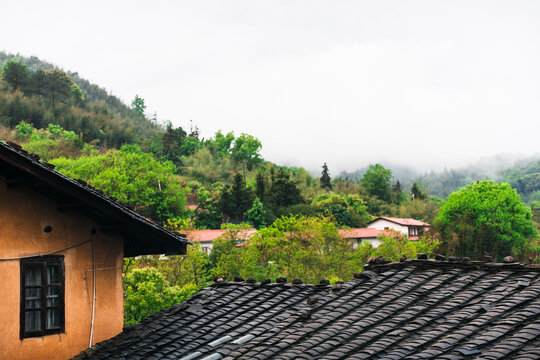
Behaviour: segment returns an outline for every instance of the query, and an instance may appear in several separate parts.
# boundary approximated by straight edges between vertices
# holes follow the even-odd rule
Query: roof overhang
[[[186,246],[191,243],[179,234],[171,231],[159,225],[137,213],[128,207],[119,203],[83,182],[71,179],[54,170],[54,166],[39,161],[39,157],[24,151],[17,145],[12,143],[7,144],[0,141],[0,176],[6,177],[8,188],[26,187],[48,198],[57,203],[57,210],[61,212],[74,211],[97,222],[101,232],[115,232],[124,238],[124,256],[128,257],[146,254],[161,254],[174,255],[186,253]]]

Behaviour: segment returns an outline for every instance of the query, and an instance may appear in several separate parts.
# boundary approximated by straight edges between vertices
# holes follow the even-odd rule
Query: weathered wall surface
[[[93,221],[73,212],[57,212],[57,204],[25,187],[11,189],[6,186],[6,179],[0,176],[0,258],[17,257],[38,254],[66,247],[94,238],[96,266],[96,305],[94,328],[94,343],[108,339],[122,331],[123,321],[123,300],[121,271],[123,255],[123,243],[121,238],[117,236],[98,232],[92,236],[91,229],[99,227]],[[36,338],[20,339],[20,260],[0,261],[0,359],[69,359],[88,347],[91,327],[93,275],[92,270],[92,241],[54,255],[64,255],[65,273],[65,332]],[[44,226],[52,226],[52,231],[48,233],[43,232]]]

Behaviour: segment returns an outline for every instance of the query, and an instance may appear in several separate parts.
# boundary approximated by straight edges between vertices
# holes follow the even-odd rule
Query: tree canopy
[[[370,165],[368,169],[362,179],[362,184],[371,195],[375,196],[384,201],[390,201],[391,197],[391,184],[392,174],[391,170],[385,168],[379,164]]]
[[[181,184],[174,175],[176,168],[171,162],[160,162],[154,159],[152,155],[141,152],[137,145],[124,145],[121,150],[109,150],[105,154],[94,156],[82,156],[77,159],[58,158],[51,161],[56,166],[57,170],[70,177],[85,180],[98,189],[124,203],[131,206],[144,215],[162,221],[182,215],[184,211],[185,195]]]
[[[27,86],[29,81],[30,73],[27,65],[21,64],[19,58],[12,58],[4,64],[0,71],[0,74],[3,79],[14,91],[18,90],[24,90]]]
[[[146,107],[144,99],[143,99],[137,95],[134,98],[131,103],[131,108],[133,112],[139,115],[144,117],[145,113]]]
[[[531,244],[531,240],[537,236],[537,231],[531,219],[531,210],[523,203],[515,190],[505,183],[495,183],[491,181],[481,181],[463,188],[459,191],[450,194],[447,201],[441,208],[435,222],[440,230],[443,242],[449,253],[474,258],[487,254],[499,259],[512,253],[518,256],[523,256]]]

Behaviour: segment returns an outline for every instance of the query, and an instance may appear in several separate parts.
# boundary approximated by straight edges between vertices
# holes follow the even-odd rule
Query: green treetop
[[[0,71],[0,74],[3,79],[14,91],[19,89],[22,90],[28,85],[30,75],[29,70],[27,65],[21,64],[18,58],[13,58],[4,65]]]
[[[523,203],[515,190],[505,183],[495,183],[491,181],[481,181],[463,188],[459,191],[450,194],[446,203],[441,207],[440,212],[435,222],[440,230],[443,243],[449,254],[478,258],[482,255],[487,254],[499,259],[512,253],[520,257],[524,256],[529,249],[533,240],[537,237],[537,231],[531,219],[531,210]]]
[[[390,183],[392,178],[392,174],[391,170],[385,168],[379,164],[370,165],[368,169],[362,179],[362,184],[369,194],[373,195],[384,201],[390,201],[391,197],[391,187]]]
[[[134,99],[131,104],[131,108],[133,112],[139,115],[144,117],[145,116],[145,112],[146,106],[144,100],[137,95],[136,95]]]

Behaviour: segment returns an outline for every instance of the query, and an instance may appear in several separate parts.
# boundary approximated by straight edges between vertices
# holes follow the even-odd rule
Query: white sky
[[[200,127],[203,137],[210,137],[218,130],[250,133],[263,141],[263,157],[280,164],[301,166],[319,171],[323,162],[327,162],[333,174],[379,161],[436,169],[458,165],[497,153],[531,154],[540,151],[540,1],[290,1],[97,1],[3,1],[0,10],[0,50],[27,56],[34,55],[72,71],[107,89],[129,103],[137,93],[145,100],[150,112],[156,111],[159,118],[188,128],[190,119]]]

